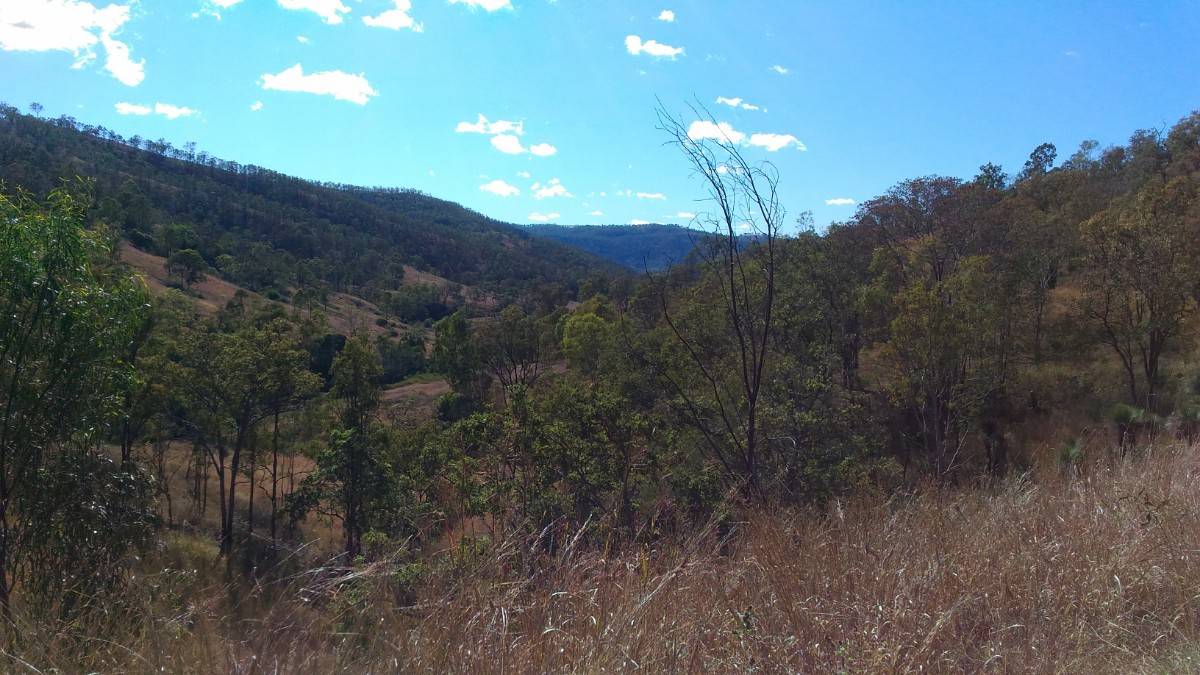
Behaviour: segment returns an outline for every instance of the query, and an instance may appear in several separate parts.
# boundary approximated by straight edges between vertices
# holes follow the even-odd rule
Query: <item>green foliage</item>
[[[425,354],[424,342],[419,335],[409,333],[396,340],[381,337],[377,339],[377,347],[380,353],[382,369],[379,380],[380,384],[390,384],[402,381],[412,375],[425,371],[427,364]]]
[[[1078,439],[1073,439],[1060,448],[1058,460],[1063,466],[1070,467],[1075,467],[1082,463],[1085,457],[1084,448],[1082,442]]]
[[[379,422],[376,416],[380,401],[378,381],[384,370],[375,346],[366,335],[357,335],[350,338],[332,365],[332,391],[338,410],[338,427],[330,432],[328,443],[317,453],[315,470],[306,477],[299,489],[288,497],[288,507],[293,519],[298,520],[314,510],[340,518],[345,538],[345,550],[350,561],[362,553],[366,534],[373,531],[379,536],[402,538],[413,534],[424,506],[417,493],[427,484],[421,473],[424,468],[414,442],[400,437]]]
[[[0,196],[0,411],[0,605],[8,606],[10,589],[26,584],[34,596],[49,600],[66,593],[85,595],[118,579],[124,554],[145,538],[149,517],[146,513],[142,477],[133,467],[117,465],[98,453],[98,441],[120,414],[120,393],[133,375],[125,351],[145,320],[148,304],[143,288],[125,272],[102,268],[107,257],[100,233],[84,230],[79,205],[65,192],[55,191],[44,205],[23,196]],[[76,605],[66,600],[63,611]]]
[[[137,144],[105,128],[80,125],[71,120],[43,120],[6,107],[0,123],[0,180],[42,195],[80,174],[95,180],[95,217],[118,228],[135,246],[167,255],[180,248],[194,248],[207,260],[215,262],[224,277],[257,291],[323,284],[334,290],[354,290],[373,302],[381,299],[377,294],[398,288],[404,261],[462,284],[487,286],[507,296],[554,281],[573,289],[573,281],[594,272],[611,273],[616,266],[561,244],[538,237],[455,204],[415,191],[314,183],[250,165],[242,165],[157,141]],[[192,240],[183,224],[189,224],[196,238]]]
[[[204,280],[209,267],[200,254],[192,248],[177,249],[166,259],[165,266],[169,273],[180,280],[184,287],[188,288],[193,284]]]
[[[407,323],[414,323],[429,320],[439,320],[454,312],[453,301],[442,288],[427,284],[408,284],[385,294],[381,303],[384,310]]]
[[[208,456],[217,473],[221,497],[221,552],[228,554],[233,549],[237,483],[245,452],[258,425],[278,412],[290,409],[314,394],[319,389],[320,379],[306,368],[309,358],[293,325],[284,318],[263,320],[235,307],[227,307],[225,315],[203,329],[189,332],[179,346],[175,380],[182,407],[186,410],[185,426],[195,447]]]

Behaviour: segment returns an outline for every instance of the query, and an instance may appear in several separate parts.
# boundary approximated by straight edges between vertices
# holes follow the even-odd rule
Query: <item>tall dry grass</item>
[[[551,556],[529,539],[458,550],[414,566],[387,560],[354,569],[320,567],[260,583],[223,581],[213,570],[183,570],[208,554],[178,542],[164,554],[175,576],[144,579],[160,591],[146,596],[143,621],[129,621],[127,629],[25,625],[29,634],[0,670],[46,669],[140,672],[838,672],[1173,672],[1190,670],[1200,633],[1200,457],[1194,449],[1157,448],[1136,459],[1094,461],[1071,470],[1052,468],[990,488],[927,489],[907,496],[836,501],[823,511],[793,510],[759,514],[719,536],[710,529],[683,540],[613,551],[583,537],[568,540]]]

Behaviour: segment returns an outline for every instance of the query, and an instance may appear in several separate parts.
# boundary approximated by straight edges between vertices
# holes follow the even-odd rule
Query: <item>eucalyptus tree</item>
[[[125,356],[146,318],[148,302],[143,286],[119,268],[105,269],[104,233],[84,229],[82,208],[64,191],[56,191],[41,205],[24,196],[0,197],[0,603],[7,612],[13,587],[24,583],[44,595],[59,595],[65,586],[110,581],[125,547],[142,537],[149,522],[140,473],[115,462],[100,449],[100,441],[120,415],[121,395],[133,371]]]
[[[307,370],[308,354],[301,344],[292,324],[284,318],[276,318],[262,325],[249,322],[229,332],[219,330],[217,326],[190,334],[182,347],[181,370],[178,378],[187,411],[187,426],[196,445],[204,451],[217,474],[220,491],[220,551],[229,555],[233,546],[237,486],[244,453],[249,450],[253,432],[259,424],[316,392],[319,387],[319,378]]]
[[[682,153],[705,188],[711,209],[696,219],[713,234],[698,246],[706,276],[701,292],[711,294],[719,303],[719,330],[728,349],[715,349],[709,327],[681,321],[679,309],[672,307],[665,275],[658,280],[660,315],[676,345],[682,349],[690,376],[684,376],[656,360],[651,363],[677,397],[683,417],[697,431],[726,474],[752,495],[762,497],[761,468],[765,445],[759,405],[768,373],[776,317],[777,263],[786,211],[777,197],[778,173],[771,164],[753,164],[742,154],[737,140],[710,116],[687,125],[660,107],[659,126]]]
[[[1200,186],[1194,178],[1181,177],[1168,180],[1150,180],[1141,190],[1114,203],[1111,207],[1086,222],[1082,228],[1086,257],[1087,292],[1081,305],[1083,316],[1095,326],[1122,363],[1130,404],[1155,409],[1162,380],[1160,369],[1163,353],[1178,340],[1187,319],[1196,311],[1194,294],[1200,286],[1200,257],[1195,247],[1200,230]]]

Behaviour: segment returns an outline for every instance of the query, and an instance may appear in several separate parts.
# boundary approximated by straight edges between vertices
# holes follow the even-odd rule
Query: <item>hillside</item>
[[[701,230],[669,224],[571,226],[550,224],[524,225],[527,231],[536,237],[552,240],[577,248],[638,272],[662,270],[669,266],[686,262],[699,244],[715,235]],[[753,241],[753,237],[744,235],[740,238],[745,246]]]
[[[591,253],[636,271],[661,269],[684,260],[691,254],[697,243],[709,235],[702,231],[679,226],[658,224],[636,225],[604,225],[572,226],[548,224],[525,225],[526,230],[534,236],[563,243]]]
[[[8,192],[20,188],[39,196],[78,176],[91,180],[91,217],[118,227],[122,236],[140,248],[165,256],[179,248],[195,248],[209,265],[229,281],[259,292],[285,294],[304,287],[350,292],[381,303],[386,293],[398,289],[406,267],[429,272],[459,284],[513,296],[536,285],[561,284],[569,295],[575,280],[593,273],[610,273],[614,268],[598,258],[487,217],[459,205],[412,190],[371,188],[315,183],[259,167],[221,160],[193,148],[175,148],[166,142],[120,136],[105,128],[83,125],[68,117],[45,121],[4,105],[0,110],[0,181]]]

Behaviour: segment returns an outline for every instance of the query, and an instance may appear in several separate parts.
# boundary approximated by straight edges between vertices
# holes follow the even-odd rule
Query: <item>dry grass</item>
[[[854,499],[833,504],[825,511],[778,511],[737,526],[722,539],[709,530],[688,539],[606,553],[603,542],[569,538],[550,556],[531,540],[463,548],[426,561],[421,580],[411,587],[405,580],[414,569],[389,560],[356,569],[318,568],[271,583],[223,582],[208,554],[177,540],[154,565],[193,572],[154,573],[159,596],[147,601],[145,628],[103,636],[112,643],[86,642],[90,668],[103,671],[234,672],[1018,672],[1180,672],[1195,668],[1200,638],[1200,528],[1199,457],[1193,449],[1159,448],[1140,460],[1095,461],[1076,472],[1049,468],[997,488],[931,489],[903,497]],[[21,657],[37,668],[81,669],[79,641],[58,630],[27,641]],[[14,660],[0,669],[20,669]]]

